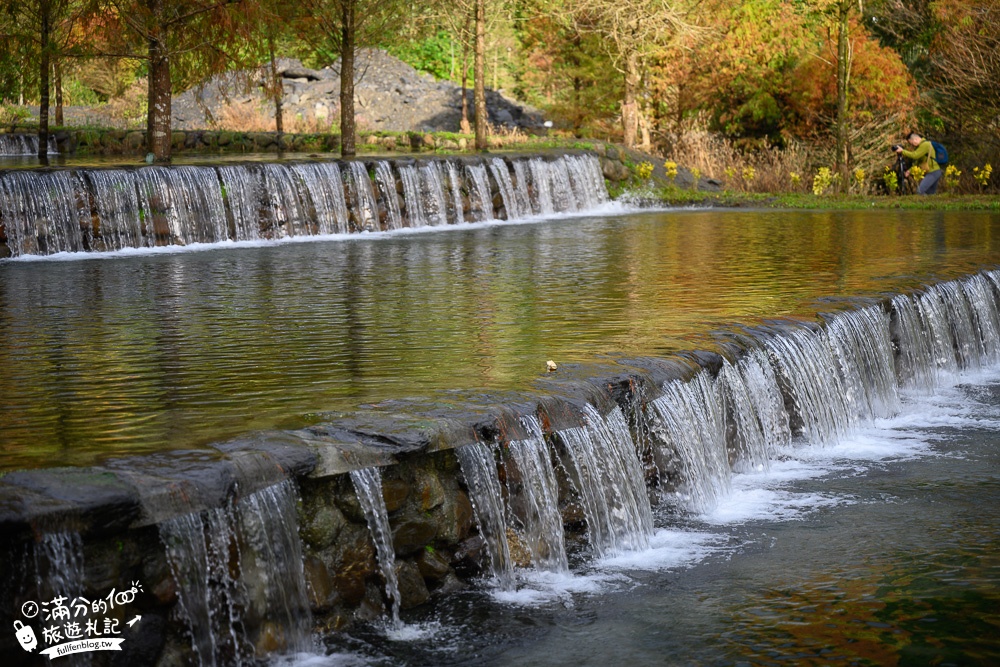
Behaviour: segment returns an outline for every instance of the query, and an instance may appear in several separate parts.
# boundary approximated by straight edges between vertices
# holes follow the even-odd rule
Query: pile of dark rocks
[[[359,49],[355,64],[355,111],[359,130],[384,131],[458,132],[460,128],[462,89],[451,81],[438,81],[381,50]],[[262,70],[230,73],[212,78],[201,85],[174,97],[172,106],[175,130],[209,129],[222,124],[222,111],[226,105],[239,105],[258,109],[263,116],[273,118],[274,109],[265,92],[265,76]],[[340,61],[321,69],[309,69],[296,59],[281,59],[277,65],[282,80],[284,117],[287,127],[292,119],[310,119],[318,124],[339,120]],[[532,131],[544,128],[542,112],[507,98],[502,91],[486,90],[488,118],[494,127]],[[470,123],[474,116],[471,81],[467,94]]]

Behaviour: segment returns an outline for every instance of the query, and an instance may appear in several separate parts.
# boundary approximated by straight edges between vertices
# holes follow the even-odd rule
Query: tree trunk
[[[341,47],[340,88],[341,126],[341,157],[352,157],[356,155],[355,140],[354,85],[355,29],[355,0],[342,0]]]
[[[268,33],[268,44],[270,60],[271,90],[273,100],[275,108],[275,125],[279,152],[284,149],[283,130],[283,89],[281,80],[277,70],[274,41],[273,36]]]
[[[56,101],[55,106],[55,124],[60,127],[64,126],[63,94],[61,65],[61,61],[56,59],[54,65],[54,84]]]
[[[579,74],[581,65],[579,56],[582,52],[582,38],[580,34],[576,33],[572,40],[574,47],[567,56],[568,62],[574,74],[572,81],[573,97],[575,112],[573,118],[573,126],[574,132],[579,132],[584,122],[584,107],[582,94],[583,88],[583,80]]]
[[[171,84],[169,59],[163,33],[163,0],[146,0],[151,19],[150,29],[147,37],[149,65],[147,126],[147,147],[156,162],[169,162],[171,158]]]
[[[38,150],[38,157],[41,162],[46,163],[48,150],[50,86],[50,43],[51,21],[49,0],[41,0],[39,7],[41,23],[40,28],[41,53],[40,64],[39,95],[40,101],[38,139],[39,143]]]
[[[651,139],[650,124],[649,120],[650,112],[648,107],[638,114],[638,122],[641,138],[641,150],[647,153],[651,152]]]
[[[464,134],[471,134],[471,126],[469,120],[467,92],[468,58],[469,45],[468,44],[469,24],[472,16],[467,16],[466,19],[465,29],[463,33],[463,46],[461,66],[462,70],[462,84],[461,115],[460,131]]]
[[[634,148],[638,129],[638,114],[636,96],[639,80],[637,54],[632,50],[625,59],[624,96],[621,107],[624,138],[623,142],[626,148]]]
[[[475,116],[475,150],[487,150],[488,146],[487,135],[487,128],[488,118],[486,106],[484,77],[485,73],[485,0],[476,0],[474,63],[474,94]]]
[[[836,164],[837,170],[840,175],[840,191],[846,191],[850,183],[848,154],[849,150],[848,123],[848,102],[849,50],[848,19],[850,8],[849,0],[841,0],[838,4],[838,23],[837,94],[836,139]]]

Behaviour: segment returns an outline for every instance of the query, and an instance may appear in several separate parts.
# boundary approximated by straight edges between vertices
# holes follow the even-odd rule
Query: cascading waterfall
[[[548,173],[549,191],[552,201],[553,211],[576,211],[579,203],[575,196],[570,179],[566,160],[551,162],[544,162],[545,169]]]
[[[388,520],[388,515],[382,491],[381,474],[378,468],[373,467],[352,471],[350,475],[363,510],[376,548],[376,554],[385,584],[386,593],[391,605],[391,620],[394,628],[402,627],[400,616],[401,599],[395,567],[395,555],[392,545],[392,534]]]
[[[975,275],[961,282],[967,298],[975,323],[974,330],[978,330],[979,334],[977,340],[982,346],[981,362],[985,365],[995,363],[1000,352],[1000,318],[995,307],[994,291],[987,279],[982,275]]]
[[[50,600],[56,596],[66,596],[72,599],[82,593],[82,583],[84,579],[83,544],[80,534],[74,531],[43,532],[34,546],[34,559],[36,578],[36,584],[39,602]]]
[[[867,307],[854,311],[845,312],[830,320],[825,332],[838,362],[838,367],[845,391],[845,404],[852,414],[865,421],[880,417],[888,417],[898,412],[901,408],[893,363],[889,317],[880,307]]]
[[[0,174],[0,221],[5,223],[8,249],[14,255],[46,254],[63,251],[76,252],[84,249],[82,230],[86,219],[78,205],[77,194],[80,190],[75,176],[65,171],[35,173],[26,171],[15,171]]]
[[[555,474],[540,423],[535,416],[525,416],[521,421],[528,434],[526,439],[509,441],[506,449],[508,458],[505,462],[507,491],[511,512],[522,528],[521,532],[532,556],[532,562],[537,570],[556,572],[568,572],[568,563],[564,539],[563,524],[558,504],[558,488]]]
[[[419,166],[420,182],[424,196],[424,213],[426,217],[425,224],[435,226],[447,224],[447,209],[439,163],[434,161]]]
[[[953,281],[930,286],[920,294],[895,296],[892,301],[893,315],[899,353],[896,358],[898,383],[904,387],[929,391],[939,384],[943,376],[967,369],[974,370],[997,360],[1000,349],[1000,322],[996,305],[996,296],[1000,283],[1000,272],[990,271],[959,281]]]
[[[292,176],[284,165],[276,164],[264,164],[261,171],[263,199],[263,213],[265,226],[275,230],[275,236],[279,238],[292,236],[307,235],[311,232],[304,209],[303,202]]]
[[[532,188],[530,182],[530,171],[527,161],[521,160],[513,162],[514,172],[514,178],[517,185],[515,192],[526,215],[534,215],[540,213],[537,197],[532,197]]]
[[[792,440],[788,416],[785,411],[784,400],[776,376],[765,351],[759,348],[755,348],[747,352],[737,363],[736,368],[742,380],[746,393],[747,409],[759,424],[762,440],[748,447],[744,453],[746,463],[750,468],[759,470],[761,466],[768,466],[775,447],[787,445]]]
[[[241,578],[247,591],[248,613],[252,612],[257,622],[270,622],[282,629],[284,649],[289,652],[307,651],[312,645],[310,633],[312,622],[302,556],[302,548],[297,529],[298,525],[295,488],[289,479],[249,495],[236,505],[239,531],[243,539],[241,554]]]
[[[239,542],[233,528],[235,521],[227,509],[220,508],[181,516],[159,524],[160,538],[164,545],[170,569],[178,588],[178,604],[191,635],[192,647],[200,665],[232,664],[237,665],[249,664],[252,659],[253,650],[246,639],[239,602],[245,598],[240,581],[232,576],[229,566],[230,549]]]
[[[50,602],[58,598],[63,598],[63,604],[69,607],[74,605],[78,597],[83,597],[85,576],[83,552],[83,540],[77,531],[42,532],[34,546],[34,558],[36,581],[36,602],[46,609]],[[69,660],[65,664],[75,667],[87,667],[92,664],[91,655],[87,654],[68,655]]]
[[[421,227],[427,224],[422,195],[419,174],[415,165],[399,165],[400,181],[403,187],[403,200],[407,219],[410,227]]]
[[[727,360],[720,371],[717,380],[729,426],[727,433],[731,433],[732,468],[738,471],[766,469],[771,459],[770,443],[760,419],[754,401],[754,395],[748,387],[741,369]],[[741,358],[740,367],[747,367]]]
[[[396,164],[406,215],[396,194],[397,180],[390,160],[373,161],[372,175],[364,162],[254,163],[239,165],[79,169],[48,171],[20,170],[0,171],[0,241],[6,241],[0,250],[14,256],[41,255],[59,252],[106,251],[159,246],[244,241],[440,225],[497,219],[499,210],[508,221],[540,213],[584,211],[608,200],[598,158],[590,155],[568,155],[555,158],[490,158],[479,163],[432,160]]]
[[[336,163],[304,163],[291,165],[289,169],[299,180],[303,201],[307,203],[318,234],[340,234],[349,232],[349,214],[346,203],[342,174]]]
[[[693,512],[706,511],[715,505],[719,498],[730,489],[731,475],[726,444],[725,416],[712,379],[707,371],[703,371],[687,382],[676,380],[664,385],[662,395],[651,402],[651,432],[657,440],[656,456],[661,488],[672,489],[682,506]]]
[[[947,306],[943,303],[941,291],[933,286],[916,297],[916,305],[927,328],[927,335],[929,335],[934,364],[939,371],[953,374],[959,370],[958,358],[955,352],[957,346],[948,316]]]
[[[38,134],[9,133],[0,134],[0,158],[5,157],[17,157],[38,156],[39,140]],[[51,155],[59,153],[54,136],[49,135],[47,153]]]
[[[449,182],[452,201],[451,207],[454,212],[453,217],[455,224],[464,224],[464,209],[459,172],[457,167],[454,163],[449,161],[447,165]]]
[[[508,167],[502,158],[493,158],[489,164],[490,170],[499,188],[505,211],[507,220],[517,219],[525,216],[525,212],[521,209],[519,200],[515,191]]]
[[[232,239],[238,241],[253,241],[261,238],[260,204],[261,194],[261,185],[258,172],[236,166],[224,166],[218,168],[219,179],[226,202],[232,227]]]
[[[159,235],[158,221],[162,216],[171,237],[181,244],[221,242],[228,239],[228,226],[222,193],[217,174],[213,171],[184,165],[184,167],[152,167],[131,172],[136,177],[140,209],[140,225],[145,221],[147,233],[150,223]]]
[[[160,523],[159,528],[170,568],[178,587],[178,601],[191,635],[193,648],[200,665],[253,665],[255,650],[247,634],[247,623],[267,623],[275,632],[275,638],[285,651],[303,651],[310,646],[311,621],[297,523],[294,486],[287,480],[251,494],[232,506],[182,515]]]
[[[152,244],[155,238],[154,221],[150,221],[148,236],[144,236],[144,222],[133,172],[122,170],[95,170],[84,174],[89,182],[93,205],[101,222],[101,236],[90,247],[99,250],[116,250],[133,247],[144,247]]]
[[[502,494],[497,474],[497,468],[492,448],[485,444],[477,442],[457,448],[455,452],[468,487],[471,500],[481,536],[484,541],[490,562],[491,574],[501,589],[510,589],[513,584],[513,572],[509,544],[507,538]]]
[[[351,210],[355,218],[357,227],[367,230],[377,228],[378,217],[377,212],[377,206],[372,183],[364,164],[356,161],[349,163],[349,177],[348,181],[352,204]]]
[[[706,369],[687,381],[671,381],[664,386],[662,395],[651,402],[649,431],[656,442],[656,461],[662,487],[675,492],[689,511],[709,511],[728,488],[731,472],[765,468],[775,449],[794,440],[814,444],[825,444],[874,419],[892,416],[901,410],[900,388],[929,390],[939,382],[942,374],[977,368],[996,358],[1000,347],[1000,314],[996,305],[1000,274],[994,270],[966,279],[933,285],[916,294],[895,296],[887,313],[881,306],[864,307],[827,317],[825,326],[815,328],[792,323],[760,332],[761,347],[748,349],[735,364],[725,360],[715,379]]]
[[[963,369],[974,371],[996,361],[1000,352],[1000,271],[989,272],[927,287],[916,293],[826,316],[819,325],[783,322],[745,334],[739,353],[699,371],[689,379],[666,382],[657,396],[627,414],[617,405],[603,415],[590,404],[582,409],[582,424],[550,434],[557,447],[550,451],[539,419],[522,417],[525,436],[495,447],[479,442],[456,449],[494,577],[502,588],[511,588],[514,581],[508,536],[515,531],[530,551],[536,569],[553,572],[568,571],[553,456],[557,453],[583,510],[594,555],[601,557],[648,547],[654,521],[633,431],[650,438],[662,494],[692,512],[708,512],[728,489],[734,473],[759,471],[782,449],[801,444],[822,445],[902,409],[901,390],[924,389]],[[257,664],[252,628],[277,625],[284,649],[292,651],[308,650],[310,622],[302,552],[297,533],[294,484],[287,480],[247,495],[230,506],[175,516],[158,524],[168,563],[178,589],[178,609],[189,625],[192,647],[199,664]],[[82,541],[76,532],[42,533],[33,551],[39,596],[77,593],[83,581]],[[375,543],[394,622],[398,627],[400,594],[378,468],[350,472]],[[497,471],[500,455],[505,489]]]
[[[558,433],[568,455],[564,461],[572,484],[579,494],[587,522],[589,541],[597,556],[601,557],[648,547],[653,526],[651,506],[645,486],[644,477],[625,417],[620,408],[614,407],[605,418],[589,403],[584,409],[585,426],[561,429]]]
[[[934,286],[940,295],[940,299],[947,311],[955,345],[955,352],[960,370],[981,368],[984,353],[982,336],[978,330],[977,323],[967,300],[965,291],[961,282],[949,282]]]
[[[410,227],[436,226],[447,224],[447,208],[440,168],[437,162],[419,165],[403,165],[399,167],[400,178],[404,192],[404,200]]]
[[[598,164],[582,155],[570,155],[565,158],[566,167],[573,194],[573,200],[577,206],[577,210],[586,210],[594,208],[607,202],[608,196],[606,188],[602,187],[604,178]]]
[[[789,327],[766,342],[776,363],[776,371],[788,388],[796,409],[790,419],[794,433],[811,442],[824,443],[843,436],[856,422],[845,401],[847,397],[832,349],[826,341],[824,332],[794,327]]]
[[[488,221],[494,219],[494,212],[486,167],[481,164],[469,164],[465,166],[467,178],[470,201],[470,214],[473,219],[479,221]]]
[[[537,213],[543,215],[549,215],[556,211],[552,195],[552,182],[550,176],[550,169],[547,161],[539,158],[532,158],[528,163],[531,184],[534,192],[533,210]]]
[[[386,212],[385,227],[391,230],[403,228],[402,214],[396,189],[396,181],[389,162],[378,161],[375,170],[376,174],[375,179],[377,188],[380,194],[380,200],[384,202],[384,208]],[[346,205],[345,207],[345,220],[346,218]]]

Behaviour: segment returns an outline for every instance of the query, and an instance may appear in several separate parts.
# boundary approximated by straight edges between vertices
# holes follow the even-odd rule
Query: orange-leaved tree
[[[918,98],[914,79],[895,50],[882,46],[855,20],[851,20],[849,59],[847,65],[847,92],[846,125],[861,123],[878,118],[907,118],[914,108]],[[837,37],[832,28],[812,58],[804,59],[795,72],[796,89],[792,99],[797,119],[797,130],[800,135],[815,138],[823,135],[837,117],[843,92],[838,89],[836,71],[838,66]],[[850,145],[844,149],[849,157]]]

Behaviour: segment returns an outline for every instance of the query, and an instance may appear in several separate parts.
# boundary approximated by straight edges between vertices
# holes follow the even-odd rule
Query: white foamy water
[[[431,621],[429,622],[408,624],[397,627],[390,625],[386,626],[386,635],[390,640],[403,642],[410,641],[422,641],[436,638],[449,630],[438,621]]]
[[[498,602],[520,607],[540,607],[558,604],[572,607],[574,595],[597,595],[630,585],[630,579],[610,572],[596,570],[582,573],[561,572],[527,571],[518,572],[516,588],[507,591],[499,590],[491,591],[491,597]]]
[[[338,653],[327,655],[303,652],[294,654],[272,656],[267,663],[271,667],[363,667],[375,663],[373,661],[354,654]]]
[[[515,590],[490,592],[492,600],[516,607],[541,608],[556,605],[571,607],[578,596],[599,596],[641,585],[638,575],[643,572],[666,572],[695,566],[711,558],[725,557],[747,545],[748,537],[735,537],[734,527],[751,526],[765,530],[770,523],[806,520],[816,512],[859,502],[855,497],[823,488],[840,479],[866,474],[873,466],[931,456],[961,456],[960,452],[947,451],[947,436],[933,429],[978,427],[1000,430],[1000,418],[995,409],[975,400],[975,393],[1000,380],[1000,372],[993,370],[950,376],[951,385],[939,387],[936,393],[904,392],[900,412],[892,417],[877,420],[824,444],[794,442],[775,447],[774,458],[767,467],[732,475],[730,488],[720,496],[712,508],[691,517],[694,528],[657,527],[649,538],[649,547],[594,560],[583,571],[561,573],[518,571]],[[670,524],[672,517],[658,517],[657,524]]]
[[[657,529],[651,537],[649,549],[629,552],[600,560],[596,565],[603,570],[621,571],[638,570],[652,570],[659,571],[686,567],[696,563],[724,548],[726,536],[716,533],[667,529]]]
[[[565,220],[628,214],[635,211],[629,204],[616,202],[606,202],[586,211],[534,215],[512,220],[494,219],[476,222],[463,222],[454,224],[395,229],[386,231],[366,231],[355,233],[316,234],[307,236],[290,236],[274,239],[260,239],[236,241],[229,240],[212,243],[197,242],[186,245],[174,245],[134,248],[125,248],[111,251],[59,252],[47,255],[22,255],[14,257],[0,258],[0,262],[22,263],[75,261],[99,259],[111,259],[204,252],[227,249],[246,249],[272,247],[285,245],[339,242],[362,242],[428,234],[440,234],[469,231],[499,227],[513,227]]]

